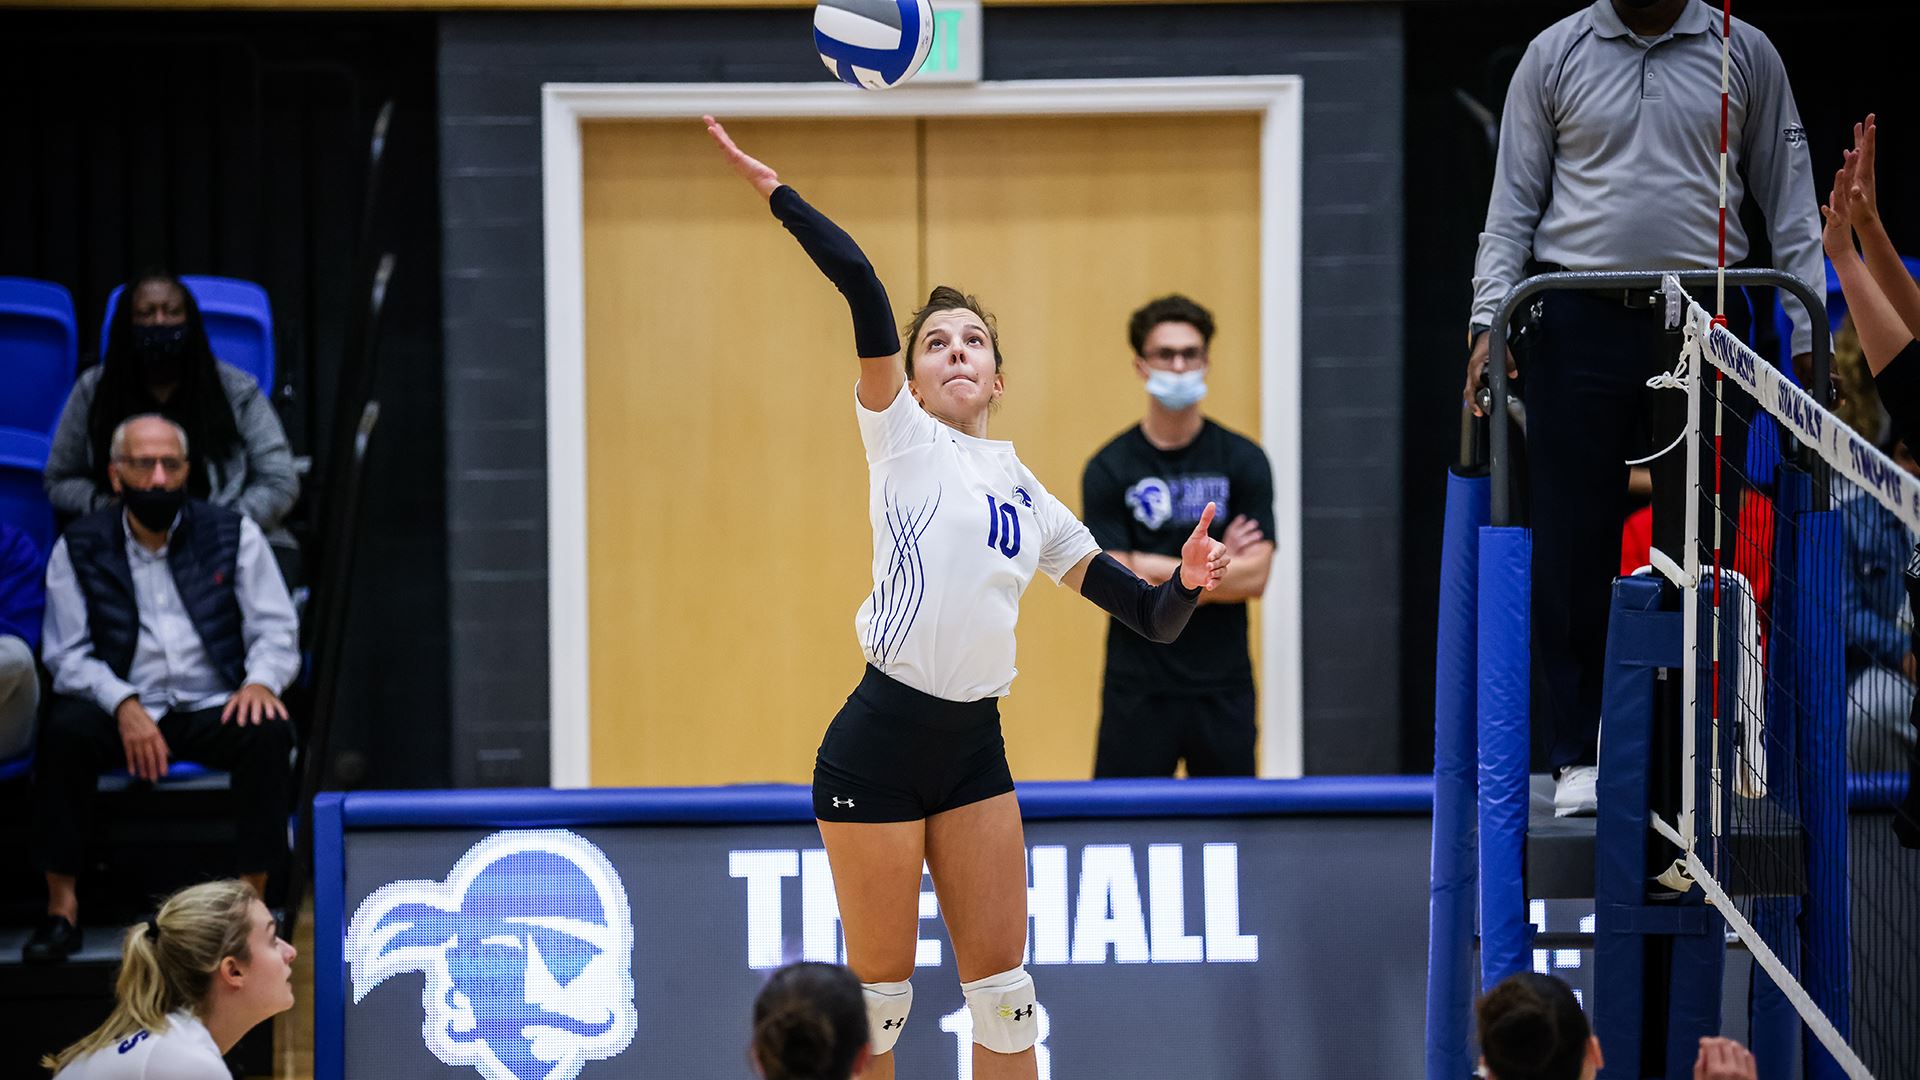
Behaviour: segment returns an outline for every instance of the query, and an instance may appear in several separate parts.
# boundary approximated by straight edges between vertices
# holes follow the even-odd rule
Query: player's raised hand
[[[1753,1080],[1757,1076],[1755,1057],[1735,1040],[1716,1037],[1702,1038],[1693,1071],[1694,1080]]]
[[[740,150],[720,123],[711,114],[702,117],[709,134],[719,146],[733,169],[746,180],[764,197],[770,197],[781,183],[776,172],[763,163]]]
[[[1856,194],[1852,211],[1857,225],[1870,225],[1878,222],[1875,160],[1877,155],[1877,130],[1876,115],[1870,112],[1863,122],[1855,123],[1853,132],[1855,160],[1852,165],[1853,186]]]
[[[1182,546],[1180,575],[1182,585],[1189,589],[1211,590],[1215,588],[1232,560],[1224,544],[1209,538],[1208,533],[1216,512],[1215,503],[1209,502],[1191,535]]]
[[[1838,262],[1848,257],[1858,258],[1854,245],[1851,212],[1853,187],[1851,169],[1845,166],[1836,172],[1828,203],[1819,208],[1825,222],[1822,237],[1823,247],[1829,259]],[[1850,167],[1853,160],[1851,150],[1847,154]]]

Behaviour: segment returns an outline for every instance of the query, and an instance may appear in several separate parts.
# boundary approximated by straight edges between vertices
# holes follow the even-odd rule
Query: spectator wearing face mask
[[[80,374],[59,421],[45,470],[46,490],[58,513],[77,517],[108,506],[116,497],[109,479],[111,435],[123,421],[138,414],[158,414],[181,426],[194,453],[188,491],[191,496],[244,514],[269,534],[276,532],[299,494],[299,482],[285,431],[254,377],[214,357],[201,313],[192,293],[171,273],[147,272],[128,283],[102,344],[102,363]],[[274,537],[279,547],[292,543],[284,535]]]
[[[1189,776],[1254,775],[1257,707],[1247,631],[1247,602],[1263,594],[1273,556],[1273,480],[1266,454],[1256,443],[1204,416],[1202,409],[1215,324],[1209,311],[1186,296],[1170,295],[1150,302],[1133,314],[1128,325],[1133,367],[1147,394],[1145,416],[1098,451],[1083,472],[1083,519],[1103,549],[1149,583],[1158,584],[1179,571],[1181,548],[1210,501],[1219,507],[1212,534],[1224,543],[1232,561],[1218,586],[1204,594],[1184,633],[1172,644],[1155,644],[1117,624],[1109,625],[1095,778],[1172,776],[1183,760]]]
[[[81,946],[77,878],[84,868],[97,776],[120,766],[141,780],[156,781],[177,761],[195,762],[230,772],[239,875],[259,893],[285,853],[286,815],[292,797],[292,728],[280,697],[300,669],[296,621],[288,592],[258,525],[238,512],[188,497],[191,443],[176,423],[149,413],[123,421],[110,437],[111,480],[120,502],[79,518],[54,545],[47,567],[41,655],[53,681],[34,777],[33,827],[36,856],[49,886],[47,916],[22,949],[27,963],[59,962]]]

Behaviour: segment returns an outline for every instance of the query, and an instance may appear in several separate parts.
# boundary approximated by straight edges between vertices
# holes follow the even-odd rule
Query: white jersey
[[[867,661],[894,680],[936,697],[962,702],[1007,694],[1015,674],[1015,631],[1019,599],[1038,569],[1055,581],[1099,547],[1087,528],[1040,484],[1018,459],[1010,442],[980,439],[955,430],[924,412],[904,384],[891,405],[877,413],[854,402],[870,471],[869,515],[873,531],[873,590],[856,616],[856,629]]]
[[[67,1065],[52,1080],[227,1080],[231,1075],[209,1031],[193,1013],[183,1010],[171,1014],[164,1030],[156,1033],[143,1029]]]

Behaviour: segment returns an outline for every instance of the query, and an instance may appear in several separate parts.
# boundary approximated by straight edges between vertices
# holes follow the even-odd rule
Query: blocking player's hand
[[[1693,1072],[1694,1080],[1757,1080],[1756,1062],[1752,1054],[1734,1040],[1716,1037],[1700,1039],[1700,1046]]]
[[[779,177],[773,169],[740,150],[720,123],[711,114],[702,117],[708,132],[721,149],[731,167],[746,180],[764,197],[770,198],[772,194],[780,185]]]
[[[1180,572],[1182,585],[1189,589],[1214,590],[1232,560],[1225,545],[1210,538],[1208,533],[1216,512],[1216,504],[1209,502],[1191,535],[1182,546]]]

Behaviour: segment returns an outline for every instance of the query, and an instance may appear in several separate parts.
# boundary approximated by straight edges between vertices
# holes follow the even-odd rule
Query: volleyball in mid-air
[[[929,0],[819,0],[814,15],[814,42],[824,65],[840,80],[869,90],[892,88],[913,76],[925,62],[931,46],[934,21]]]

